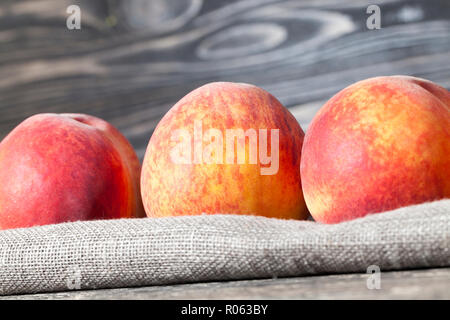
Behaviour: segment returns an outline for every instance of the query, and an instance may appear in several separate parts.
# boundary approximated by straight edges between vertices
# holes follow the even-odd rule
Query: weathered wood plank
[[[64,292],[60,293],[27,295],[4,297],[0,297],[0,299],[130,299],[219,299],[240,300],[263,299],[450,299],[450,268],[417,270],[381,273],[381,289],[367,289],[367,274],[352,274],[289,278],[205,283],[163,286],[101,290]]]
[[[0,6],[0,139],[26,117],[39,112],[84,112],[102,117],[116,125],[131,141],[142,158],[147,143],[156,124],[166,111],[180,98],[195,87],[210,81],[236,81],[254,83],[270,91],[286,105],[294,109],[297,117],[305,128],[320,105],[342,88],[355,81],[377,75],[406,74],[425,77],[450,89],[450,2],[443,0],[417,1],[264,1],[205,1],[199,0],[149,1],[21,0],[3,2]],[[68,31],[65,25],[66,7],[74,2],[82,8],[82,31]],[[365,23],[368,16],[365,10],[369,4],[378,4],[382,11],[382,30],[367,30]]]

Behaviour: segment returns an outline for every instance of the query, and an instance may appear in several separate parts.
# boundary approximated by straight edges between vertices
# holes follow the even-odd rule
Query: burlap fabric
[[[181,283],[216,280],[247,279],[332,273],[365,272],[370,265],[379,266],[382,270],[450,266],[450,199],[404,208],[334,225],[324,225],[310,221],[279,220],[260,217],[231,215],[210,215],[152,219],[148,218],[66,223],[25,229],[0,231],[0,295],[11,294],[62,291],[76,289],[108,288]]]

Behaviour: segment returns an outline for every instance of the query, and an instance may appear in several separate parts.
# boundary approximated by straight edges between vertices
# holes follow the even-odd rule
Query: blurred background
[[[426,78],[450,89],[450,0],[405,1],[399,0],[368,1],[346,0],[308,0],[286,1],[258,0],[0,0],[0,139],[27,117],[40,112],[74,112],[87,113],[103,118],[119,128],[135,147],[141,160],[149,139],[157,123],[173,104],[194,88],[211,81],[227,81],[252,83],[269,91],[288,107],[305,129],[317,110],[334,94],[349,84],[372,76],[402,74]],[[81,8],[81,29],[69,30],[66,24],[70,15],[66,10],[71,4]],[[369,29],[366,22],[373,13],[367,13],[368,5],[379,5],[382,29]]]

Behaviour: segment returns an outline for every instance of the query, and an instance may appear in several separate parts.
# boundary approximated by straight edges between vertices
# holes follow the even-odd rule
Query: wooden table
[[[192,89],[210,81],[228,81],[253,83],[269,91],[291,110],[304,129],[323,103],[342,88],[356,81],[373,76],[403,74],[424,77],[450,89],[450,2],[446,0],[408,1],[402,0],[364,1],[342,0],[312,1],[275,1],[137,0],[7,0],[0,3],[0,139],[29,115],[44,112],[83,112],[101,117],[118,127],[132,143],[142,159],[149,139],[157,123],[173,104]],[[346,298],[448,298],[449,269],[395,272],[386,274],[386,288],[379,291],[366,290],[362,275],[349,275],[186,285],[132,289],[124,289],[34,296],[38,298],[144,298]],[[81,9],[81,30],[68,30],[66,26],[66,7],[76,3]],[[368,4],[378,4],[381,10],[381,30],[369,30],[366,25]]]

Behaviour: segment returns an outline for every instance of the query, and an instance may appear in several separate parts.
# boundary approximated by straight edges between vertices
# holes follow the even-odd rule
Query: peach
[[[156,217],[207,214],[236,214],[257,215],[289,219],[305,219],[307,212],[302,193],[299,166],[304,134],[297,121],[285,107],[269,93],[253,85],[238,83],[219,82],[205,85],[191,92],[172,107],[159,123],[151,138],[144,158],[141,179],[141,190],[145,210],[149,217]]]
[[[136,217],[145,215],[141,203],[139,183],[140,163],[132,147],[123,135],[110,124],[96,117],[80,114],[40,114],[28,118],[16,127],[0,144],[0,219],[0,230],[82,220]]]
[[[335,223],[401,207],[450,197],[450,94],[447,90],[432,82],[422,79],[405,76],[387,76],[373,78],[358,82],[344,89],[329,100],[314,117],[306,134],[302,152],[301,170],[302,184],[307,206],[315,220],[324,223]]]

